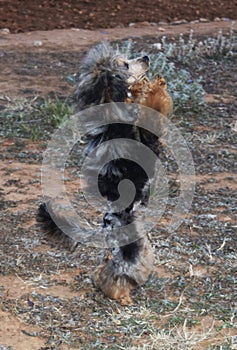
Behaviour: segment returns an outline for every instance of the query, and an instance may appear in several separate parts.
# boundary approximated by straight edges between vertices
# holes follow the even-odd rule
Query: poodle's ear
[[[128,70],[124,64],[121,64],[121,56],[110,46],[103,43],[92,48],[88,53],[80,65],[79,72],[77,79],[77,84],[74,96],[77,106],[78,111],[89,107],[93,105],[97,105],[110,102],[125,102],[128,90],[128,85],[127,81],[128,77]]]
[[[116,75],[112,74],[111,76],[109,72],[102,72],[99,76],[89,74],[88,76],[83,75],[79,76],[78,83],[74,96],[77,105],[77,109],[80,110],[87,108],[91,106],[112,102],[125,102],[127,95],[128,86],[126,81],[123,77],[119,70]]]

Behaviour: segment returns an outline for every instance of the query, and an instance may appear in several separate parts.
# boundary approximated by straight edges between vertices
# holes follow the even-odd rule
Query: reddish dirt
[[[84,52],[91,46],[101,41],[111,41],[129,39],[134,42],[141,41],[142,37],[153,36],[158,42],[162,36],[172,37],[177,36],[181,33],[189,35],[190,29],[194,30],[194,36],[203,35],[216,35],[221,28],[224,33],[228,33],[230,29],[230,21],[216,21],[218,22],[200,23],[189,23],[181,25],[165,25],[160,26],[140,25],[136,27],[126,27],[118,29],[114,28],[109,28],[105,30],[95,30],[75,29],[44,31],[38,31],[26,33],[10,34],[4,34],[0,32],[0,43],[1,47],[0,56],[0,69],[1,73],[0,86],[0,95],[4,95],[12,97],[41,96],[52,94],[67,96],[72,92],[73,86],[66,81],[66,77],[77,73],[79,62]],[[233,27],[236,31],[237,23]],[[208,97],[213,99],[212,95]]]
[[[171,22],[183,20],[190,21],[202,18],[212,21],[216,18],[228,18],[235,19],[237,16],[237,0],[230,1],[218,0],[208,2],[208,7],[206,0],[199,0],[195,1],[189,0],[176,0],[174,1],[160,0],[153,1],[147,0],[140,1],[134,0],[127,1],[123,0],[114,1],[108,0],[99,1],[91,0],[69,0],[65,1],[61,0],[47,0],[41,1],[23,0],[2,0],[0,12],[0,28],[7,28],[13,33],[42,30],[77,28],[90,29],[121,27],[127,26],[131,23],[144,22],[150,22],[154,23],[163,22]]]
[[[60,329],[62,340],[65,329],[82,338],[89,347],[86,336],[87,330],[93,326],[90,318],[96,317],[95,309],[104,323],[104,316],[115,311],[119,313],[124,311],[104,297],[91,286],[90,277],[96,263],[96,256],[83,246],[73,254],[64,248],[54,247],[35,224],[35,214],[41,198],[40,171],[42,150],[46,144],[29,140],[1,139],[0,144],[1,163],[0,176],[0,199],[1,215],[0,230],[2,249],[0,265],[0,348],[10,350],[70,350],[76,347],[67,345],[67,338],[62,344],[58,341],[56,331]],[[102,40],[119,40],[132,37],[134,41],[145,36],[153,36],[158,40],[163,35],[176,36],[180,33],[188,33],[191,27],[196,35],[216,34],[219,28],[228,31],[230,27],[230,21],[177,25],[163,24],[159,21],[171,22],[181,20],[191,21],[202,17],[212,21],[217,17],[237,18],[237,1],[209,1],[204,0],[148,1],[116,1],[116,5],[108,0],[99,2],[87,0],[83,1],[49,0],[45,1],[15,0],[0,0],[0,28],[8,28],[12,34],[7,35],[0,32],[0,68],[1,72],[0,91],[0,105],[15,99],[38,95],[45,96],[53,91],[56,96],[71,94],[72,87],[64,78],[76,72],[82,52],[95,43]],[[209,251],[209,261],[204,252],[201,260],[198,254],[199,264],[193,267],[181,253],[177,257],[177,267],[168,262],[162,266],[160,259],[165,261],[160,247],[156,268],[159,278],[166,277],[170,279],[157,293],[155,285],[137,291],[138,303],[146,305],[150,295],[154,291],[153,301],[162,297],[162,290],[168,294],[167,299],[179,301],[178,286],[175,286],[176,277],[182,275],[182,265],[188,271],[195,287],[192,298],[199,293],[198,280],[201,288],[210,288],[204,283],[209,275],[215,281],[215,274],[222,262],[220,252],[230,250],[228,259],[231,259],[231,231],[226,233],[226,238],[215,241],[215,237],[220,235],[218,228],[212,231],[208,226],[200,233],[194,218],[204,212],[202,207],[200,211],[193,209],[190,214],[193,219],[193,226],[188,227],[184,226],[180,232],[180,238],[204,237],[213,250],[217,245],[217,255]],[[211,216],[218,218],[216,225],[222,223],[227,228],[236,225],[234,215],[223,200],[237,190],[237,184],[233,169],[214,173],[211,168],[208,174],[197,173],[197,186],[203,198],[213,198],[209,202],[210,209],[206,213],[206,217]],[[224,99],[220,86],[217,92],[213,86],[206,100],[220,109],[232,103],[233,95],[232,89]],[[204,345],[199,344],[198,349],[206,349],[211,344],[220,343],[229,335],[236,335],[237,326],[230,329],[226,327],[221,339],[214,339],[215,333],[211,334]],[[213,321],[212,315],[201,314],[201,332],[211,329]],[[236,145],[222,142],[217,148],[229,147],[232,152],[236,152]],[[71,326],[66,323],[73,317],[83,327]],[[206,126],[198,125],[199,119],[196,124],[196,133],[199,137]],[[141,332],[139,336],[145,344],[149,333]],[[229,271],[223,270],[229,279],[234,275],[234,268]],[[213,153],[214,146],[210,143],[204,149]],[[51,325],[46,316],[53,312]],[[230,127],[237,129],[230,116]],[[126,27],[130,23],[137,23],[136,26]],[[160,23],[156,26],[148,24],[151,22]],[[173,245],[182,246],[177,240]],[[233,289],[232,284],[229,288],[230,294]],[[191,281],[187,288],[193,287]],[[167,317],[164,311],[161,317]],[[51,29],[62,29],[45,32]],[[117,329],[119,325],[111,325]],[[68,184],[73,188],[73,182]]]

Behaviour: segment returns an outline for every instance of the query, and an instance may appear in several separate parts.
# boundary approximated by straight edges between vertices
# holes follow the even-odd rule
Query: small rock
[[[34,44],[35,47],[39,47],[43,45],[42,41],[40,40],[36,40],[35,39]]]
[[[162,49],[162,44],[160,43],[154,43],[153,46],[155,49],[160,50]]]
[[[221,18],[220,17],[216,17],[215,16],[214,21],[219,22],[221,21]]]
[[[217,216],[218,215],[212,214],[208,214],[205,216],[209,219],[215,219]]]
[[[163,32],[166,30],[162,27],[158,27],[158,31]]]
[[[205,18],[200,18],[199,21],[200,23],[204,23],[209,22],[209,20]]]
[[[0,34],[10,34],[10,30],[7,28],[4,28],[0,29]]]
[[[138,28],[140,27],[155,26],[158,24],[150,22],[146,21],[143,21],[145,22],[140,22],[132,23],[134,22],[129,23],[129,25],[127,26],[132,27]]]
[[[182,20],[178,20],[170,23],[173,25],[177,25],[184,24],[188,23],[187,20],[183,19]]]

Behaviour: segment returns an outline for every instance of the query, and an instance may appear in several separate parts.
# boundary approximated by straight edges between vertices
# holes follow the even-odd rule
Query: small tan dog
[[[128,62],[129,66],[129,72],[130,76],[128,80],[129,85],[130,96],[127,100],[128,103],[132,103],[134,102],[145,106],[153,109],[159,112],[165,116],[171,115],[173,108],[173,104],[172,99],[169,94],[167,90],[167,85],[165,79],[159,75],[152,81],[148,78],[147,73],[149,71],[150,65],[149,56],[145,56],[139,59],[132,60]]]
[[[171,98],[167,90],[167,87],[165,79],[159,76],[158,76],[152,81],[146,76],[138,82],[130,86],[131,96],[132,94],[132,100],[137,103],[156,110],[165,116],[171,115],[173,107],[173,103]]]

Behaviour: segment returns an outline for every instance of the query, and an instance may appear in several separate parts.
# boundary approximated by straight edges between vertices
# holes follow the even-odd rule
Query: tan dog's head
[[[122,56],[117,55],[114,60],[115,60],[117,66],[122,68],[126,70],[127,74],[127,83],[131,86],[139,83],[144,79],[142,78],[147,77],[147,72],[149,71],[150,65],[150,61],[148,56],[144,56],[129,60]]]
[[[139,82],[145,77],[147,72],[149,71],[150,65],[150,61],[148,56],[145,56],[131,60],[129,60],[127,61],[128,67],[128,72],[129,76],[128,81],[129,85],[131,85],[135,84]]]

